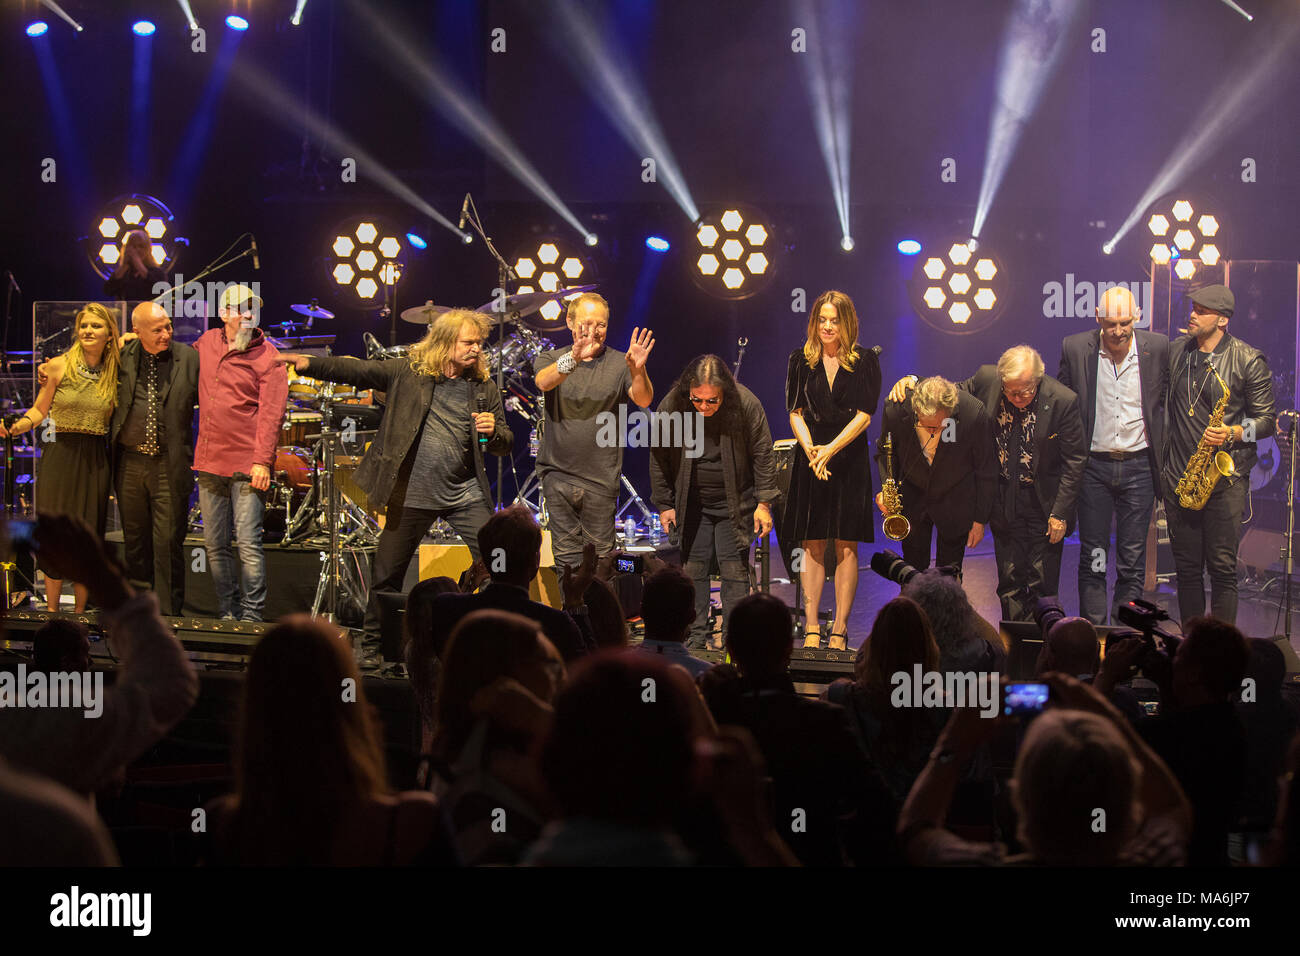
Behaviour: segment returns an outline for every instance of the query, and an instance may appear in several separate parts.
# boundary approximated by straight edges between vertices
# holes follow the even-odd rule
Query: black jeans
[[[600,493],[584,485],[569,481],[554,473],[548,473],[543,479],[542,483],[551,536],[551,544],[557,575],[565,563],[576,569],[581,564],[583,547],[589,541],[595,544],[597,560],[615,551],[616,546],[615,521],[618,497]]]
[[[1013,502],[1007,502],[1008,486],[1004,483],[1000,488],[999,518],[993,522],[994,546],[999,578],[998,590],[1003,620],[1030,621],[1037,601],[1040,597],[1057,595],[1063,543],[1050,544],[1047,532],[1047,520],[1032,486],[1018,488]]]
[[[1148,455],[1144,452],[1137,457],[1121,461],[1089,456],[1082,480],[1078,501],[1078,524],[1080,547],[1078,574],[1080,613],[1094,624],[1108,624],[1106,588],[1111,521],[1115,519],[1115,555],[1116,583],[1111,608],[1112,620],[1118,624],[1117,608],[1142,595],[1145,571],[1147,535],[1155,500],[1155,490]]]
[[[1238,601],[1237,576],[1237,557],[1239,537],[1247,490],[1247,478],[1243,477],[1229,486],[1222,478],[1204,508],[1198,512],[1181,508],[1175,495],[1166,500],[1166,514],[1176,572],[1180,622],[1205,614],[1204,571],[1208,570],[1211,584],[1211,615],[1234,625]]]
[[[901,543],[902,556],[907,563],[920,570],[928,569],[931,559],[931,543],[937,527],[926,512],[916,515],[907,515],[910,525],[909,533]],[[969,527],[960,532],[946,535],[943,529],[938,529],[935,565],[939,567],[952,566],[961,569],[969,531]]]
[[[128,578],[136,589],[150,589],[156,592],[162,613],[166,615],[182,615],[186,577],[186,561],[184,542],[188,528],[189,499],[176,494],[169,482],[166,454],[151,457],[123,450],[116,478],[115,492],[124,535],[124,551]]]
[[[409,508],[402,504],[390,504],[387,509],[385,526],[381,533],[372,561],[371,583],[363,627],[366,638],[379,639],[381,632],[381,610],[377,596],[378,592],[401,593],[409,563],[423,538],[435,520],[442,518],[448,522],[466,545],[475,561],[481,558],[477,534],[492,514],[488,505],[480,499],[456,509],[442,510]]]
[[[710,604],[710,573],[712,562],[716,558],[719,570],[724,627],[732,609],[749,592],[748,545],[739,541],[730,517],[706,515],[701,507],[688,505],[683,516],[681,547],[685,562],[683,570],[693,581],[695,588],[695,602],[696,618],[691,627],[690,642],[691,646],[704,646],[709,634],[708,620]]]

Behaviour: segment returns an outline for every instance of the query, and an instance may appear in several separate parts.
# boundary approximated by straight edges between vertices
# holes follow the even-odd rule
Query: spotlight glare
[[[423,250],[427,248],[427,241],[419,235],[409,231],[406,235],[407,240],[414,249]]]
[[[716,243],[719,237],[718,229],[712,225],[705,225],[700,227],[697,233],[697,238],[701,245],[707,248],[712,248]]]
[[[956,265],[963,265],[967,264],[971,256],[971,250],[966,244],[958,243],[954,243],[949,249],[948,254],[950,261]]]
[[[1219,225],[1216,218],[1212,215],[1206,214],[1199,217],[1197,223],[1197,227],[1201,234],[1207,238],[1214,237],[1218,230]]]
[[[722,281],[725,287],[732,290],[737,289],[744,283],[744,275],[740,269],[733,267],[725,270],[722,277]]]
[[[587,233],[584,240],[586,245],[590,247],[593,247],[597,245],[599,240],[597,235],[594,233]]]
[[[1173,203],[1172,212],[1175,219],[1180,222],[1185,222],[1189,220],[1193,212],[1190,202],[1184,200],[1180,200]]]
[[[226,17],[225,22],[228,28],[238,31],[246,31],[249,27],[249,21],[243,17],[233,14]],[[373,290],[366,298],[374,296]]]
[[[1150,254],[1150,258],[1156,263],[1162,265],[1170,261],[1171,256],[1169,247],[1164,243],[1156,243],[1151,247]]]
[[[944,274],[945,268],[943,260],[935,257],[932,257],[927,259],[923,267],[923,271],[927,277],[933,280],[937,280]]]
[[[48,24],[44,21],[36,21],[26,26],[26,35],[33,38],[43,36],[48,30]]]
[[[348,263],[341,263],[336,265],[332,273],[333,277],[338,284],[343,285],[350,285],[355,275],[353,268]]]
[[[721,248],[724,257],[729,260],[738,260],[743,252],[744,246],[738,239],[728,239],[723,244]]]
[[[854,249],[855,243],[851,236],[846,235],[842,237],[840,243],[841,249],[846,252],[850,252]]]
[[[373,298],[379,289],[378,284],[373,278],[365,277],[358,281],[355,286],[357,294],[362,298],[367,299]]]
[[[472,243],[474,240],[473,234],[469,232],[461,233],[461,239],[462,243],[467,245]]]
[[[553,300],[544,304],[540,311],[541,316],[548,321],[554,321],[559,318],[562,310],[558,302]]]
[[[115,218],[107,217],[103,217],[97,229],[104,238],[113,238],[118,234],[119,228],[119,224]]]
[[[519,278],[530,279],[536,274],[536,265],[531,258],[519,258],[516,263],[514,270]]]
[[[670,244],[667,239],[657,236],[650,236],[645,239],[645,244],[648,249],[657,252],[665,252],[669,250]]]
[[[109,265],[114,265],[119,261],[120,252],[117,246],[111,243],[104,243],[99,250],[99,258],[105,263]]]
[[[363,272],[369,272],[373,271],[378,263],[378,258],[373,251],[367,249],[362,251],[356,256],[355,261],[359,270]]]
[[[347,236],[337,236],[331,248],[335,255],[341,258],[350,258],[354,250],[355,245],[352,239]]]
[[[541,289],[546,292],[556,292],[560,287],[559,278],[556,272],[548,271],[542,274],[538,280],[538,284]]]
[[[155,243],[151,245],[151,253],[154,260],[160,268],[166,260],[166,252],[164,248],[161,244]]]
[[[147,37],[153,35],[157,29],[152,22],[145,20],[135,22],[132,26],[132,32],[136,35],[142,37]]]
[[[997,268],[994,262],[990,259],[979,259],[973,270],[978,278],[985,282],[991,281],[997,273]]]
[[[1185,257],[1180,259],[1174,268],[1175,274],[1181,279],[1185,280],[1191,278],[1195,271],[1195,265],[1194,260]]]
[[[766,256],[761,252],[754,252],[749,255],[746,260],[746,265],[752,275],[760,275],[764,273],[768,266],[768,261]]]
[[[155,217],[147,220],[145,227],[146,234],[152,239],[160,239],[165,233],[166,227],[162,220]]]
[[[978,240],[974,237],[972,237],[966,242],[966,247],[970,252],[974,252],[978,250],[979,246]]]
[[[304,10],[308,0],[297,0],[296,6],[290,20],[291,25],[298,27],[301,23]]]
[[[953,275],[947,284],[954,294],[963,295],[968,292],[971,286],[971,282],[969,276],[960,272]]]
[[[1184,229],[1179,229],[1174,236],[1174,243],[1177,248],[1183,251],[1187,251],[1191,249],[1196,242],[1190,230]]]
[[[122,211],[121,216],[122,221],[129,225],[137,225],[143,217],[143,213],[140,207],[132,203],[125,206]]]
[[[1103,254],[1107,255],[1111,255],[1114,250],[1114,243],[1109,241],[1104,243],[1102,248]]]
[[[355,232],[356,238],[364,245],[368,245],[373,244],[378,235],[378,229],[373,223],[366,221],[359,224]]]
[[[1148,226],[1154,236],[1163,236],[1167,234],[1170,225],[1167,217],[1161,214],[1154,214],[1149,218]]]
[[[980,288],[972,299],[980,310],[987,311],[991,309],[996,302],[996,297],[991,288]]]
[[[726,210],[720,219],[720,223],[727,232],[738,232],[743,223],[743,219],[739,211],[735,210]]]
[[[969,306],[964,302],[954,302],[948,311],[949,317],[955,324],[965,324],[970,318],[972,311]]]
[[[379,275],[382,282],[386,285],[393,286],[401,279],[401,270],[398,264],[394,262],[387,262],[380,270]]]
[[[938,309],[942,307],[946,301],[946,296],[942,289],[936,286],[932,286],[927,288],[922,298],[926,305],[933,309]]]
[[[920,242],[912,239],[905,239],[898,242],[897,249],[899,253],[910,256],[918,254],[922,247]]]
[[[716,256],[710,253],[704,253],[697,261],[697,267],[702,274],[708,276],[712,276],[716,274],[720,265],[719,261]]]
[[[555,263],[559,257],[558,247],[553,243],[545,243],[538,247],[537,257],[543,265],[551,265]]]
[[[400,242],[394,237],[389,236],[383,239],[379,242],[378,247],[381,255],[386,259],[393,260],[400,254]]]
[[[580,277],[584,268],[583,263],[577,257],[566,257],[561,265],[561,271],[565,278],[572,280]]]
[[[765,227],[758,223],[753,223],[746,229],[745,234],[746,239],[751,246],[762,246],[768,237],[768,233]]]
[[[1220,258],[1220,254],[1217,248],[1214,244],[1204,244],[1199,253],[1199,258],[1203,264],[1212,266],[1217,264]]]

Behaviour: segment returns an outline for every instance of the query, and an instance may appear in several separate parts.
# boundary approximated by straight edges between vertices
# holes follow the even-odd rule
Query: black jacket
[[[1143,418],[1148,441],[1148,453],[1153,475],[1158,475],[1164,456],[1165,424],[1165,407],[1169,386],[1169,363],[1170,343],[1167,337],[1158,333],[1134,330],[1138,355]],[[1063,340],[1058,380],[1078,394],[1086,450],[1090,450],[1095,423],[1098,358],[1100,350],[1100,329],[1070,335]],[[1160,495],[1160,483],[1156,482],[1157,495]]]
[[[547,637],[567,662],[595,651],[595,642],[589,628],[581,628],[568,613],[531,600],[527,591],[520,587],[499,582],[491,582],[482,591],[473,594],[451,593],[437,595],[431,604],[431,617],[434,629],[434,645],[440,656],[445,656],[446,643],[458,623],[466,616],[474,611],[491,609],[519,614],[537,622]]]
[[[1038,387],[1033,462],[1034,485],[1044,515],[1054,515],[1066,522],[1068,534],[1074,523],[1076,503],[1089,448],[1084,437],[1076,393],[1052,377],[1044,375]],[[982,401],[994,427],[1002,389],[996,366],[989,364],[980,367],[976,374],[958,385]]]
[[[917,420],[911,402],[911,389],[902,402],[887,401],[884,407],[881,432],[882,440],[877,442],[876,462],[882,488],[887,475],[882,448],[884,434],[892,435],[892,473],[902,495],[903,513],[910,519],[926,513],[943,534],[953,534],[968,531],[973,522],[988,524],[997,494],[998,468],[991,419],[980,399],[959,390],[958,406],[952,412],[952,441],[939,440],[936,445],[933,464],[926,461],[915,428]]]
[[[412,460],[434,391],[434,376],[417,374],[406,357],[379,361],[365,361],[351,357],[331,358],[311,358],[304,375],[328,381],[349,383],[363,389],[377,389],[387,393],[387,409],[374,440],[352,478],[372,502],[389,503],[396,489],[405,492],[405,477],[409,472],[408,455]],[[490,380],[473,384],[472,410],[480,396],[487,398],[488,410],[495,418],[495,429],[486,447],[487,452],[500,456],[509,454],[513,441],[513,433],[505,422],[501,396],[495,383]],[[466,436],[472,447],[476,472],[485,502],[491,500],[482,447],[476,439],[472,420],[466,417]]]
[[[732,422],[737,421],[734,413],[738,412],[738,426],[724,427],[719,441],[729,514],[741,543],[754,539],[753,514],[758,502],[772,502],[778,494],[773,443],[768,422],[761,404],[751,391],[738,383],[739,409],[726,410],[725,402],[716,415],[733,413]],[[684,509],[689,498],[694,459],[687,457],[682,447],[652,448],[650,461],[651,499],[658,510],[677,509],[678,528],[685,527]],[[694,407],[675,387],[661,402],[656,411],[694,414]]]
[[[1255,421],[1255,440],[1275,435],[1276,415],[1271,374],[1265,354],[1260,350],[1225,332],[1226,347],[1220,354],[1216,348],[1215,364],[1229,391],[1229,399],[1225,408],[1223,422],[1225,426],[1242,424],[1247,418]],[[1236,476],[1224,480],[1228,484],[1247,479],[1258,458],[1256,442],[1228,442],[1225,448],[1231,455],[1236,467]],[[1169,381],[1173,382],[1186,373],[1187,365],[1197,347],[1195,337],[1181,336],[1170,345]],[[1171,453],[1164,455],[1164,474],[1172,489],[1186,469],[1187,461],[1171,461]],[[1171,396],[1167,408],[1168,415],[1176,414],[1180,405],[1177,396]]]
[[[186,503],[194,487],[193,452],[194,436],[193,432],[194,410],[198,395],[199,358],[194,347],[173,341],[170,346],[173,365],[171,375],[162,388],[163,427],[167,445],[167,473],[173,494]],[[139,339],[127,343],[121,350],[117,403],[110,425],[109,435],[115,470],[120,464],[121,447],[117,441],[134,399],[142,351]]]

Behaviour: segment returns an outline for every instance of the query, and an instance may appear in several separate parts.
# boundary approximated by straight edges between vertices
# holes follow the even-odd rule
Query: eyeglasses
[[[1038,387],[1036,384],[1030,387],[1013,390],[1004,387],[1003,391],[1006,396],[1010,398],[1025,398],[1032,397],[1036,392]]]
[[[721,397],[704,398],[692,395],[688,397],[692,403],[698,406],[706,406],[711,407],[719,405],[722,401]]]

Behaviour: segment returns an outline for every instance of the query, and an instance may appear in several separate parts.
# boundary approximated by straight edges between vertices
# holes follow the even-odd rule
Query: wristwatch
[[[576,370],[577,362],[573,355],[571,350],[559,358],[556,362],[557,371],[561,374],[566,375],[570,375]]]

